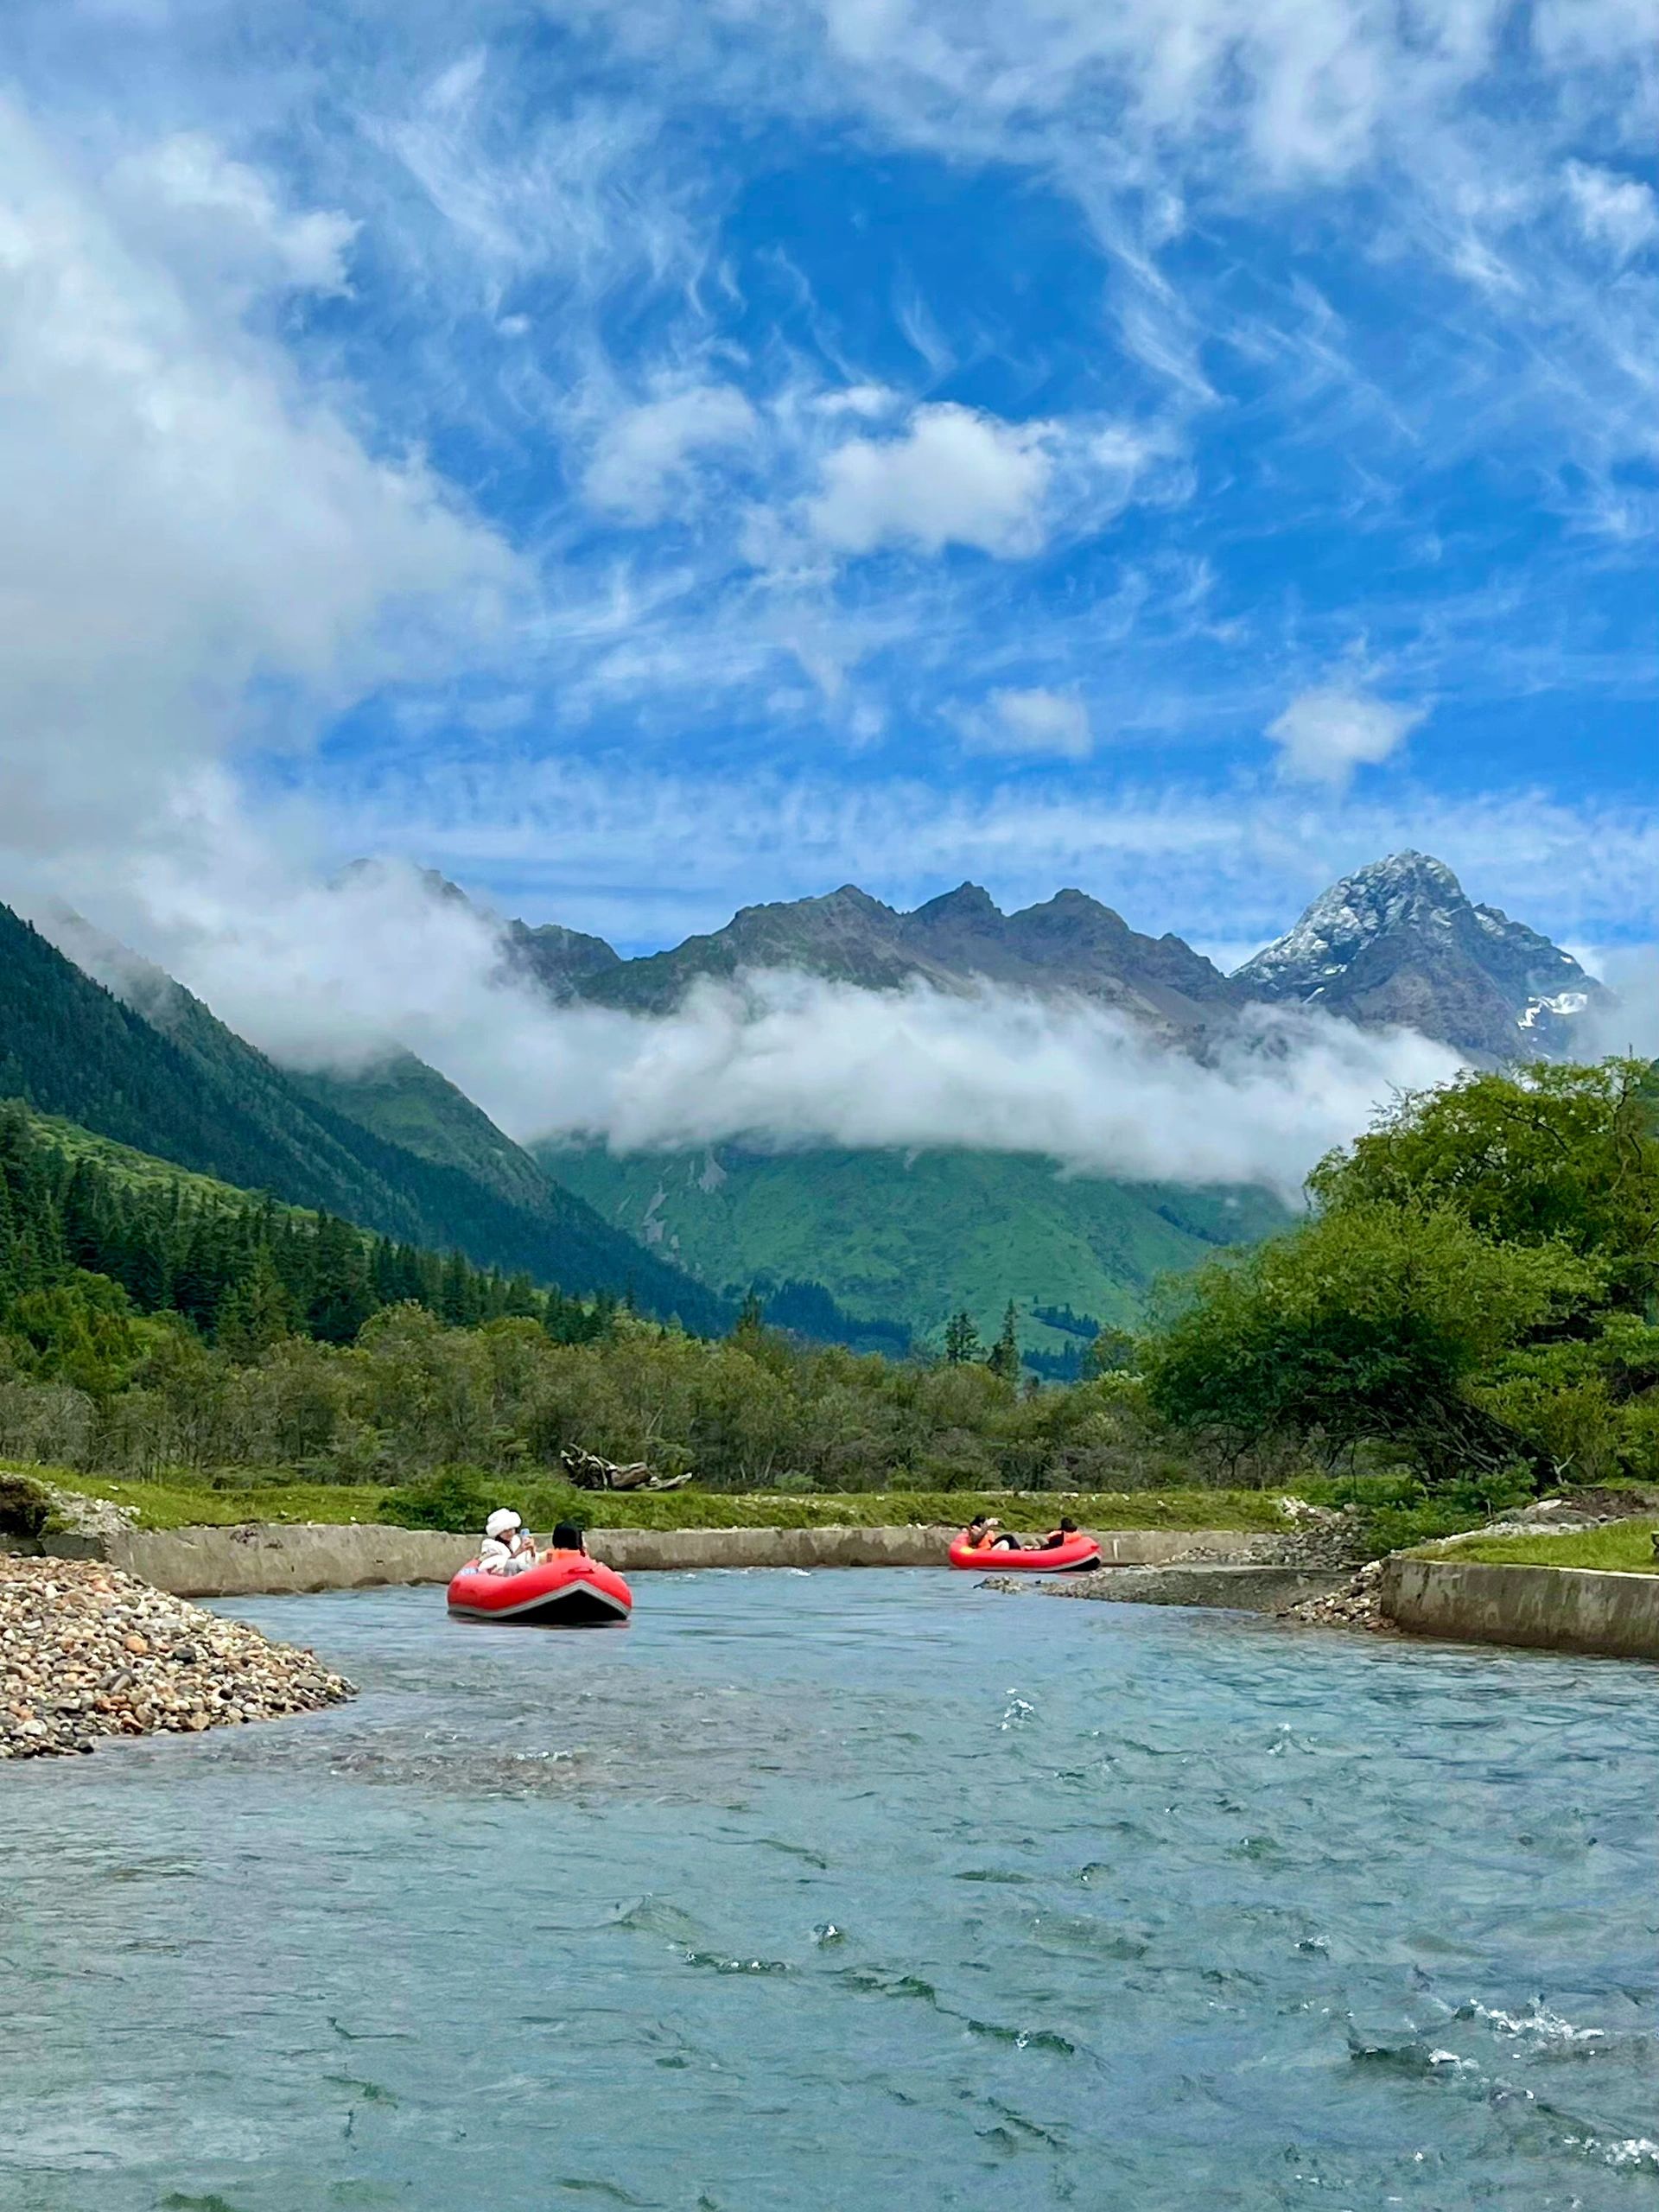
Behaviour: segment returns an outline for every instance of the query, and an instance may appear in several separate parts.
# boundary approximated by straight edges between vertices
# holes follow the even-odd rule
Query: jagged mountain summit
[[[1568,953],[1495,908],[1473,904],[1443,861],[1404,850],[1346,876],[1311,905],[1293,929],[1229,976],[1174,934],[1154,938],[1135,931],[1112,909],[1074,888],[1014,913],[1003,913],[982,888],[969,882],[906,913],[850,885],[820,897],[741,908],[725,927],[660,952],[626,960],[602,940],[555,925],[506,925],[509,958],[552,996],[660,1014],[678,1005],[696,982],[768,968],[802,972],[872,989],[892,989],[917,979],[953,991],[988,982],[1039,994],[1076,992],[1116,1008],[1184,1045],[1213,1033],[1251,1003],[1312,1005],[1367,1027],[1405,1026],[1482,1062],[1579,1050],[1586,1015],[1610,1004],[1610,994]]]
[[[1611,995],[1567,952],[1497,909],[1470,901],[1450,868],[1427,855],[1408,849],[1371,864],[1338,882],[1309,906],[1292,929],[1236,971],[1232,980],[1253,998],[1318,1007],[1366,1027],[1403,1026],[1484,1061],[1572,1052],[1587,1016],[1611,1005]]]
[[[722,929],[656,954],[623,961],[600,940],[552,928],[509,927],[512,957],[555,995],[654,1014],[677,1006],[696,982],[765,968],[790,969],[873,989],[897,988],[915,979],[956,991],[985,981],[1038,992],[1074,991],[1101,1001],[1172,1034],[1192,1036],[1246,998],[1216,966],[1175,936],[1152,938],[1134,931],[1116,912],[1073,888],[1014,914],[1004,914],[982,887],[966,883],[910,912],[897,911],[850,884],[821,897],[742,908]]]

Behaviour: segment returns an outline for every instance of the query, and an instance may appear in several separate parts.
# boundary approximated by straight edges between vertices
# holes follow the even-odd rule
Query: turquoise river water
[[[319,1650],[362,1685],[360,1701],[327,1715],[0,1769],[0,2203],[21,2212],[307,2212],[335,2206],[465,2212],[642,2206],[717,2212],[963,2206],[1130,2208],[1635,2208],[1659,2203],[1659,1884],[1656,1884],[1653,1669],[1298,1632],[1240,1616],[998,1597],[943,1573],[887,1572],[641,1576],[628,1630],[566,1635],[451,1624],[429,1589],[265,1600],[231,1609]]]

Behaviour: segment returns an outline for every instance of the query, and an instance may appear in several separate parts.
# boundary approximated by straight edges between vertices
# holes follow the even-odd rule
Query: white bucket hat
[[[486,1523],[486,1535],[493,1539],[498,1539],[522,1526],[521,1517],[517,1512],[508,1509],[498,1509],[490,1514]]]

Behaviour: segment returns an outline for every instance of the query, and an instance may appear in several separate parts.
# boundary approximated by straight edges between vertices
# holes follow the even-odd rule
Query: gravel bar
[[[92,1751],[99,1738],[200,1731],[321,1709],[355,1695],[353,1684],[324,1669],[312,1652],[272,1642],[247,1624],[221,1618],[98,1560],[0,1557],[0,1758]]]

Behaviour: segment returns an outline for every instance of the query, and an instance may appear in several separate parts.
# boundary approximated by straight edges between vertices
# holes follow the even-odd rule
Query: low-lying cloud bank
[[[778,1147],[957,1147],[1046,1154],[1080,1173],[1193,1185],[1262,1184],[1292,1196],[1322,1152],[1357,1134],[1395,1090],[1443,1082],[1456,1071],[1455,1055],[1408,1032],[1368,1033],[1325,1016],[1258,1009],[1198,1061],[1083,999],[1044,1000],[991,988],[960,995],[923,986],[880,994],[792,974],[766,972],[699,988],[675,1014],[652,1020],[589,1006],[554,1007],[507,965],[495,925],[405,869],[384,866],[332,884],[268,881],[232,906],[194,883],[149,881],[137,940],[237,1029],[283,1062],[357,1071],[404,1045],[440,1069],[518,1141],[602,1141],[620,1151],[675,1150],[734,1141]],[[64,938],[67,950],[86,961],[86,940]]]
[[[620,1150],[677,1149],[738,1138],[783,1146],[955,1147],[1047,1154],[1074,1171],[1136,1181],[1266,1185],[1291,1198],[1319,1154],[1357,1133],[1394,1090],[1445,1081],[1459,1064],[1447,1050],[1406,1033],[1368,1033],[1330,1018],[1255,1014],[1202,1063],[1165,1046],[1114,1014],[1080,1000],[1050,1001],[990,988],[961,997],[920,986],[880,995],[793,975],[768,973],[697,989],[676,1015],[651,1022],[588,1009],[556,1014],[511,1071],[480,1071],[479,1094],[494,1077],[499,1120],[527,1136],[601,1137]]]

